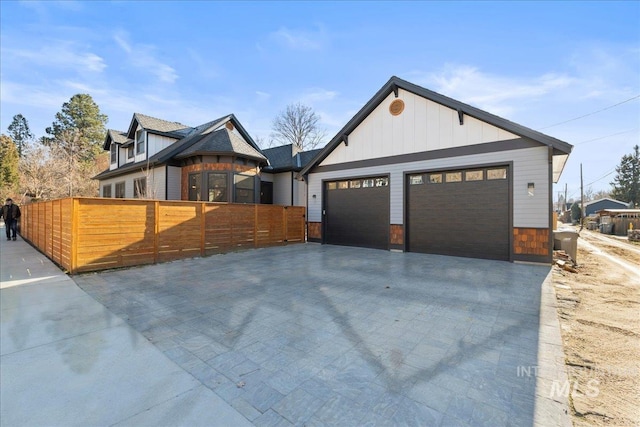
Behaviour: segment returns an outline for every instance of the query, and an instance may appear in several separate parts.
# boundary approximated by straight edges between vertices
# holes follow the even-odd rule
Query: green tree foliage
[[[7,130],[9,135],[17,147],[19,156],[22,157],[26,149],[34,138],[33,132],[31,133],[27,119],[21,114],[18,114],[14,116],[12,121]]]
[[[42,138],[42,143],[46,146],[61,149],[68,156],[78,162],[93,161],[101,151],[101,143],[103,142],[106,130],[107,116],[101,113],[99,107],[89,94],[76,94],[67,102],[62,105],[61,111],[57,113],[51,127],[46,128],[47,136]]]
[[[616,168],[616,176],[611,184],[613,187],[611,194],[613,198],[623,201],[628,202],[634,206],[640,205],[640,150],[637,144],[633,149],[632,153],[623,156],[620,163]]]
[[[579,202],[574,202],[571,207],[571,218],[573,221],[580,222],[582,215],[582,213]]]
[[[4,135],[0,135],[0,191],[3,196],[16,191],[19,180],[18,166],[19,164],[19,156],[18,151],[14,142],[11,137]]]

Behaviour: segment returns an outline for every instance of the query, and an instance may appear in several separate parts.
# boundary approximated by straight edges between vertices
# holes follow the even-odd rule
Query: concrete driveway
[[[288,425],[550,425],[567,424],[566,398],[549,394],[553,382],[562,378],[558,370],[545,379],[534,373],[543,362],[562,370],[562,350],[548,282],[549,267],[459,258],[311,244],[248,251],[124,270],[74,276],[78,285],[162,350],[165,354],[257,426]]]

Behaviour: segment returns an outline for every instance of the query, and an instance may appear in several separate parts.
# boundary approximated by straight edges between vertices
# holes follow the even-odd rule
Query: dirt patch
[[[578,273],[566,272],[555,266],[553,272],[568,373],[573,387],[570,399],[575,426],[638,426],[640,421],[640,282],[636,275],[601,256],[582,248],[578,245]],[[590,243],[597,245],[599,249],[636,265],[640,265],[640,256],[616,246],[589,239]]]

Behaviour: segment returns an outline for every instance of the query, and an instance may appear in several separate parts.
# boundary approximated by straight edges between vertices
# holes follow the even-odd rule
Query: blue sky
[[[89,93],[109,118],[109,128],[126,129],[134,111],[195,126],[233,111],[253,136],[268,138],[273,117],[290,103],[299,102],[313,106],[331,138],[393,74],[402,78],[576,145],[556,191],[568,184],[570,196],[579,196],[579,164],[584,163],[585,184],[592,183],[592,190],[607,189],[614,174],[605,177],[640,140],[640,99],[559,126],[547,127],[640,96],[640,2],[283,2],[84,2],[1,2],[0,7],[1,130],[5,133],[13,115],[23,113],[37,136],[42,136],[63,103],[76,93]]]

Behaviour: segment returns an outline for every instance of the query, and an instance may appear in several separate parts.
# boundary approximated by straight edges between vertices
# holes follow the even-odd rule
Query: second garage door
[[[407,176],[407,247],[408,251],[467,257],[506,260],[510,259],[509,184],[509,167],[498,167],[413,174]]]
[[[389,177],[371,177],[358,179],[334,181],[325,183],[325,205],[324,209],[325,243],[343,245],[387,249],[389,240]]]

